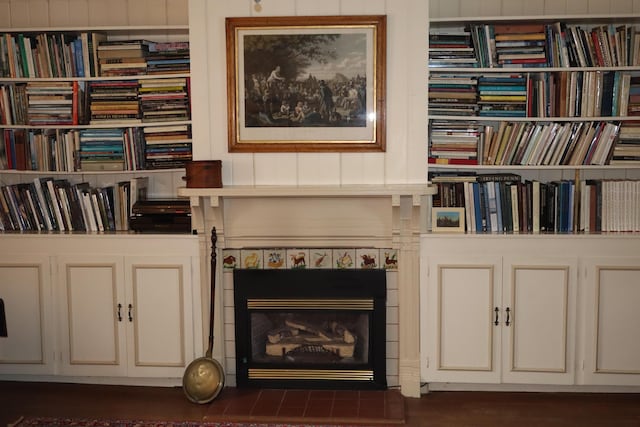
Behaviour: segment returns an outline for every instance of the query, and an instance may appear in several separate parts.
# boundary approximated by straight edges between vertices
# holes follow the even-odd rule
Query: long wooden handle
[[[211,358],[213,348],[214,334],[214,323],[215,301],[216,268],[217,264],[217,258],[216,249],[217,237],[216,228],[213,226],[211,234],[211,251],[210,266],[211,270],[210,275],[211,286],[210,293],[210,308],[209,331],[209,337],[208,348],[206,353],[206,357]]]

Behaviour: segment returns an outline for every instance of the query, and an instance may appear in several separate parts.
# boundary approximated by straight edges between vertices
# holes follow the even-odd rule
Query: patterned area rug
[[[325,425],[291,424],[235,423],[223,422],[172,421],[124,420],[107,420],[72,418],[25,417],[24,417],[22,417],[15,422],[8,425],[8,427],[348,427],[350,426]],[[365,427],[361,425],[351,427]]]

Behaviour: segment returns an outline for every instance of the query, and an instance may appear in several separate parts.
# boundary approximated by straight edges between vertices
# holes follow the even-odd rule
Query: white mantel
[[[208,301],[208,259],[210,251],[209,233],[212,227],[217,227],[217,249],[268,246],[353,246],[397,249],[398,253],[398,286],[399,326],[398,383],[404,396],[416,397],[420,396],[419,317],[419,233],[425,230],[427,206],[435,189],[427,184],[403,185],[286,186],[229,186],[221,188],[179,188],[178,195],[191,198],[193,227],[201,237],[202,301]],[[215,333],[218,343],[222,342],[225,331],[221,324],[221,310],[217,310]],[[224,346],[217,345],[213,350],[220,361],[226,356]],[[216,307],[224,307],[219,298],[226,294],[217,290]],[[208,313],[207,307],[203,307],[203,312]]]

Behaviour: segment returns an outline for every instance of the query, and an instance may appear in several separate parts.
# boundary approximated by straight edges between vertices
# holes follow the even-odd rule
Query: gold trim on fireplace
[[[278,379],[282,380],[289,379],[332,380],[367,381],[373,381],[373,370],[316,370],[294,369],[248,369],[248,379]]]
[[[369,298],[367,299],[247,299],[247,305],[248,309],[272,309],[277,310],[300,309],[322,309],[345,310],[374,310],[374,300]]]

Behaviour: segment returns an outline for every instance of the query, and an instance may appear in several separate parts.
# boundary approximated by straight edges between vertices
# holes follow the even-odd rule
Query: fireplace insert
[[[386,274],[384,270],[329,270],[311,269],[269,270],[235,269],[234,274],[234,294],[236,349],[236,379],[238,387],[362,389],[386,389]]]

